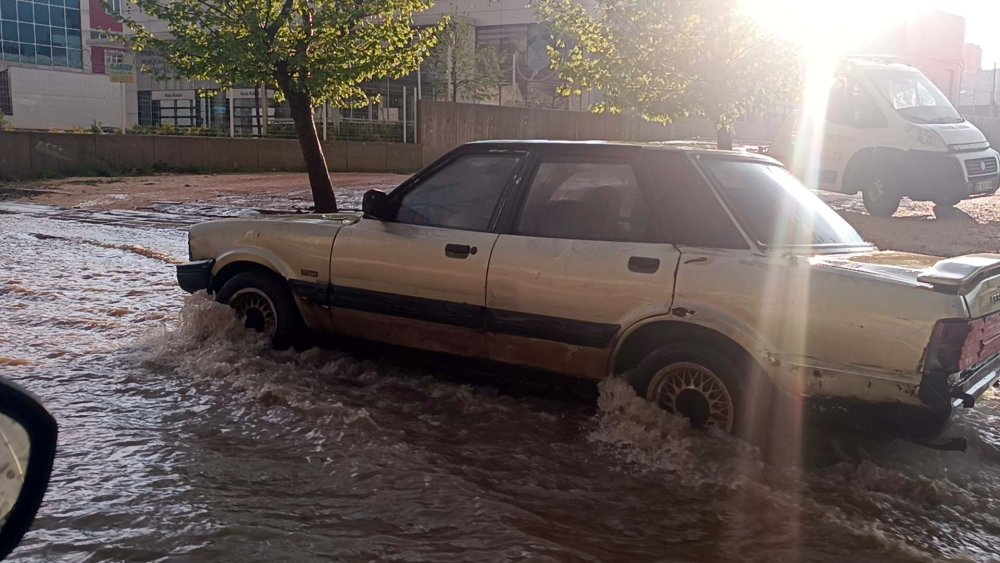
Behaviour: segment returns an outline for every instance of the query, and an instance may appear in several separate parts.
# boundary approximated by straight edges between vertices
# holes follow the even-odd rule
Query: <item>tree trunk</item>
[[[716,126],[717,132],[717,149],[722,150],[733,150],[733,131],[728,126],[719,124]]]
[[[338,208],[325,158],[313,118],[313,110],[310,97],[306,94],[292,91],[291,82],[289,78],[278,76],[278,84],[289,104],[291,114],[295,127],[297,136],[306,165],[316,213],[337,212]]]

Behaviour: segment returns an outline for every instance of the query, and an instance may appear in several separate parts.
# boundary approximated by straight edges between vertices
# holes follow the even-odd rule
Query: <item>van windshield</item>
[[[720,188],[732,212],[750,236],[762,245],[770,247],[807,246],[855,247],[868,246],[854,228],[802,184],[786,169],[776,164],[718,157],[703,157],[699,159],[716,185]]]
[[[867,77],[879,92],[901,116],[912,122],[921,123],[960,123],[965,121],[940,90],[920,72],[914,70],[892,69],[873,69],[866,72]]]

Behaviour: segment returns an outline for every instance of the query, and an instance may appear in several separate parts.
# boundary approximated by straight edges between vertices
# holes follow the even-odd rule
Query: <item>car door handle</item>
[[[629,258],[628,266],[629,270],[633,272],[647,274],[655,273],[659,268],[660,264],[660,260],[655,258],[641,257],[636,257],[634,256]]]
[[[476,248],[469,245],[453,244],[447,244],[445,247],[445,255],[450,258],[462,259],[466,258],[471,254],[476,254]]]

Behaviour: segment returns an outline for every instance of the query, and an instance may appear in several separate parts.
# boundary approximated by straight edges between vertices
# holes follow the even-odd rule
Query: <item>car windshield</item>
[[[866,75],[879,92],[901,116],[910,121],[920,123],[960,123],[965,121],[940,90],[920,72],[913,70],[880,70],[869,70]]]
[[[775,164],[717,157],[709,157],[701,159],[713,181],[722,191],[733,213],[747,231],[759,244],[770,247],[805,246],[857,246],[866,244],[857,231],[784,168]]]

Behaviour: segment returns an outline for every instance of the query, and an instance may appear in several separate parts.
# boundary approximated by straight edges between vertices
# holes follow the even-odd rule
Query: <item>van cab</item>
[[[963,118],[939,89],[916,68],[884,58],[847,58],[836,73],[823,116],[812,120],[797,116],[787,120],[768,153],[784,162],[809,187],[849,194],[861,193],[867,210],[873,215],[887,217],[895,212],[903,196],[950,206],[968,198],[993,194],[1000,183],[997,153],[980,130]]]

